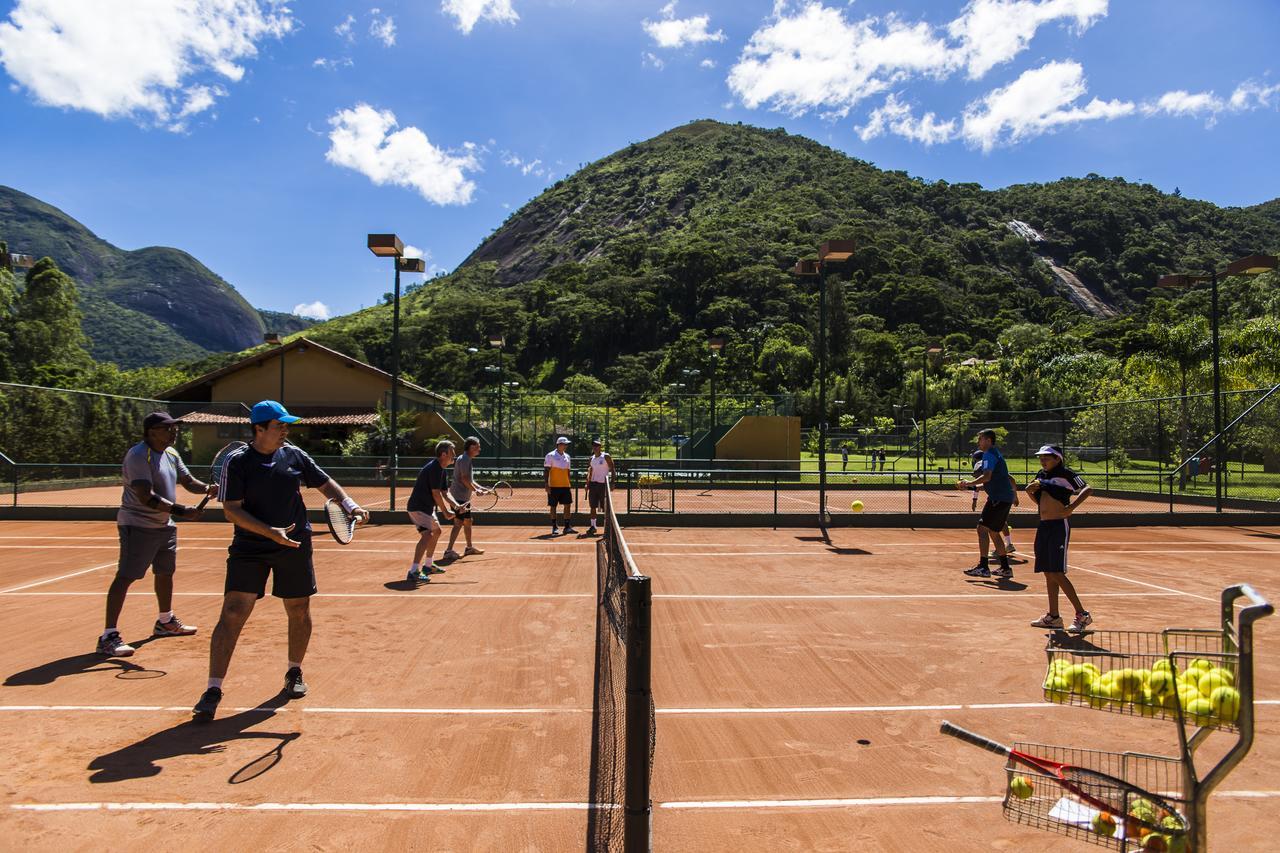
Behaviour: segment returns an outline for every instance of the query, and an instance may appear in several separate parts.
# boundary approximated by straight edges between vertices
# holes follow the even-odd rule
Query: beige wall
[[[792,416],[743,416],[716,445],[716,459],[753,459],[800,460],[801,436],[800,418]]]
[[[427,446],[424,442],[442,435],[454,441],[460,451],[464,436],[459,435],[456,430],[447,423],[439,413],[433,411],[418,413],[412,441],[415,447],[420,447],[423,454],[430,455],[433,450],[433,446]]]
[[[306,351],[290,350],[285,353],[285,405],[358,405],[372,408],[383,400],[390,387],[389,379],[351,366],[321,350],[309,347]],[[239,401],[251,404],[261,399],[278,399],[280,389],[280,361],[277,355],[265,355],[262,360],[215,380],[211,395],[212,401]]]

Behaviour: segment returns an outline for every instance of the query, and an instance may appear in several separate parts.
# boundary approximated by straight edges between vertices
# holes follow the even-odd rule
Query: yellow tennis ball
[[[1234,677],[1230,671],[1220,668],[1214,668],[1202,675],[1196,684],[1199,690],[1204,696],[1210,696],[1216,688],[1225,686],[1229,687],[1234,685]]]
[[[1239,692],[1232,686],[1221,686],[1214,690],[1209,700],[1215,715],[1220,719],[1226,722],[1234,722],[1238,715],[1241,700]]]
[[[1073,665],[1071,661],[1065,658],[1055,658],[1049,665],[1049,672],[1065,671]]]
[[[1094,818],[1092,822],[1092,827],[1094,832],[1100,835],[1108,837],[1114,836],[1117,830],[1117,824],[1114,817],[1110,814],[1106,812],[1099,812]]]
[[[1152,695],[1158,698],[1163,698],[1174,693],[1176,688],[1177,682],[1172,673],[1167,670],[1153,670],[1147,683],[1148,688]]]
[[[1213,665],[1210,661],[1203,659],[1193,659],[1185,668],[1189,670],[1196,669],[1201,670],[1206,672],[1213,669]]]
[[[1211,721],[1214,714],[1214,707],[1210,700],[1200,697],[1189,701],[1186,706],[1185,710],[1194,722],[1199,725],[1203,725]]]
[[[1053,676],[1045,683],[1044,693],[1046,700],[1055,703],[1062,704],[1067,702],[1072,691],[1070,682],[1065,678],[1058,676]]]
[[[1135,698],[1135,706],[1140,716],[1152,718],[1157,717],[1161,715],[1160,698],[1155,696],[1149,691],[1144,689],[1142,695]]]
[[[1010,792],[1016,797],[1023,800],[1028,799],[1033,795],[1034,789],[1031,783],[1023,776],[1014,776],[1010,783]]]
[[[1119,698],[1127,699],[1141,694],[1142,688],[1142,680],[1139,674],[1134,669],[1122,669],[1114,675],[1112,681],[1113,689],[1118,692]]]
[[[1136,669],[1134,671],[1140,678],[1144,684],[1148,683],[1152,674],[1151,669]]]
[[[1158,671],[1172,672],[1172,668],[1170,662],[1166,659],[1161,659],[1154,662],[1151,668],[1153,672]]]
[[[864,505],[861,500],[853,500],[850,506],[851,511],[855,513],[859,513],[863,511]]]
[[[1082,665],[1072,665],[1062,672],[1062,676],[1070,684],[1072,692],[1084,694],[1088,692],[1095,679],[1094,673]]]

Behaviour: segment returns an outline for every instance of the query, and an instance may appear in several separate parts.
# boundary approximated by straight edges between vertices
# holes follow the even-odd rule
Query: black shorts
[[[317,592],[310,537],[297,548],[276,547],[272,548],[236,549],[234,545],[228,552],[225,592],[241,592],[254,593],[259,598],[264,597],[268,575],[272,576],[272,596],[284,599],[309,597]]]
[[[1069,520],[1064,518],[1056,520],[1041,520],[1037,528],[1034,546],[1035,565],[1033,570],[1038,573],[1066,573],[1068,568],[1068,549],[1070,534]]]
[[[1012,502],[987,500],[983,507],[980,517],[979,524],[992,532],[999,533],[1004,530],[1012,507]]]
[[[589,482],[587,487],[589,508],[593,511],[604,508],[607,500],[608,490],[608,484],[599,482]]]
[[[177,535],[177,526],[154,528],[126,525],[118,525],[120,546],[117,577],[133,580],[142,579],[150,566],[156,575],[173,575],[176,569]]]
[[[548,505],[552,507],[559,505],[571,505],[573,500],[571,487],[550,487],[548,491]]]

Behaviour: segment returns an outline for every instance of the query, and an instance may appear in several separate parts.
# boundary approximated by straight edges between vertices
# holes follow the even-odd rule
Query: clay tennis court
[[[229,526],[184,524],[175,608],[202,631],[195,638],[145,641],[131,659],[108,660],[91,653],[118,547],[111,522],[2,522],[0,531],[0,613],[7,635],[0,653],[0,745],[8,759],[0,771],[0,836],[21,849],[99,849],[108,837],[138,848],[172,844],[253,849],[584,850],[592,710],[596,566],[592,541],[542,538],[541,527],[478,528],[487,555],[458,562],[428,586],[409,591],[401,582],[414,534],[408,526],[372,527],[346,549],[317,536],[315,631],[305,667],[311,695],[287,705],[277,700],[284,669],[284,619],[278,602],[265,598],[243,633],[218,721],[198,728],[187,721],[204,684],[209,632],[217,616]],[[654,850],[958,850],[1087,848],[1003,821],[999,804],[1006,784],[1000,760],[937,733],[944,718],[1001,740],[1176,753],[1171,724],[1042,703],[1044,633],[1026,625],[1044,611],[1042,584],[1022,565],[1013,582],[973,581],[959,574],[975,557],[971,531],[876,529],[817,531],[646,527],[626,532],[637,564],[653,581],[653,690],[657,708],[653,833]],[[1101,628],[1213,627],[1221,587],[1246,580],[1270,598],[1280,590],[1280,528],[1081,529],[1071,543],[1072,576]],[[1280,830],[1279,618],[1259,621],[1256,640],[1258,734],[1252,752],[1210,801],[1212,850],[1263,850]],[[143,641],[156,614],[148,580],[135,585],[120,625],[126,642]]]

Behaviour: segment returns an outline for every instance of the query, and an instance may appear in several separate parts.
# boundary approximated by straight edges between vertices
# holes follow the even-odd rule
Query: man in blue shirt
[[[250,412],[254,441],[227,461],[219,491],[226,516],[234,525],[233,541],[228,549],[227,570],[222,611],[211,638],[209,685],[192,712],[197,722],[211,722],[222,697],[221,686],[242,629],[272,577],[272,596],[282,599],[288,622],[288,663],[284,691],[288,699],[300,698],[308,692],[300,669],[311,635],[309,598],[317,592],[312,557],[311,532],[301,491],[303,486],[316,488],[326,497],[340,502],[346,511],[364,522],[370,514],[358,505],[304,451],[286,442],[290,424],[300,421],[275,400],[258,402]]]
[[[980,465],[975,467],[976,476],[971,480],[960,480],[956,486],[961,490],[981,485],[987,496],[977,527],[980,556],[979,563],[964,573],[972,577],[993,577],[988,562],[988,547],[993,543],[999,562],[995,577],[1011,579],[1012,573],[1003,536],[1009,513],[1017,501],[1016,483],[1009,474],[1006,461],[996,446],[996,434],[994,429],[983,429],[978,433],[977,440],[982,457]]]

